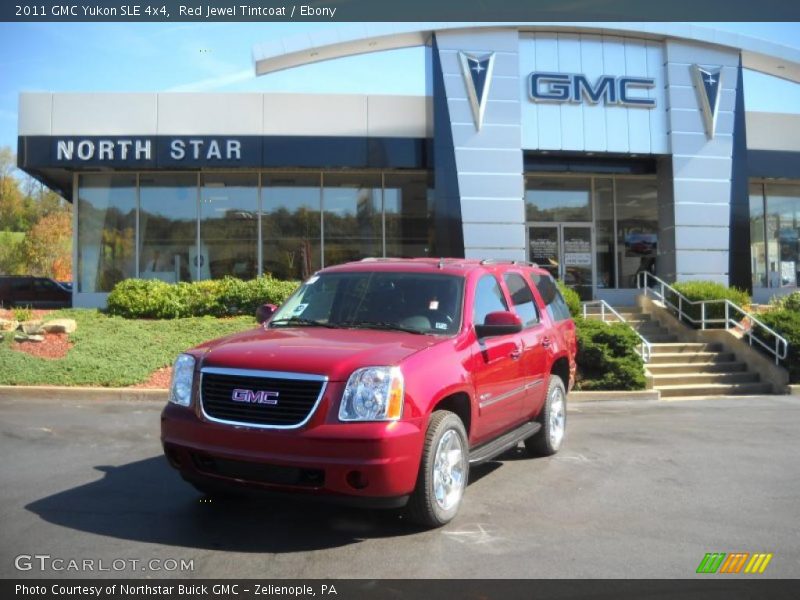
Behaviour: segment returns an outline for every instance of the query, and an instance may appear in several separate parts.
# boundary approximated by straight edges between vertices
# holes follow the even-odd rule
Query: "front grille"
[[[324,483],[324,471],[320,469],[309,469],[226,459],[207,455],[192,453],[192,459],[196,468],[201,472],[208,474],[245,481],[269,484],[309,487],[321,487]]]
[[[325,378],[320,376],[226,369],[208,368],[202,370],[201,391],[201,402],[205,414],[212,419],[254,426],[274,428],[287,428],[298,427],[307,421],[321,396],[326,382]],[[240,401],[234,400],[235,395]]]

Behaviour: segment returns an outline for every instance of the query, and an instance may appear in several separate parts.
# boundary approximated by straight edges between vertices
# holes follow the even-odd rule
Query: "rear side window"
[[[539,322],[539,318],[533,295],[530,288],[523,278],[519,274],[513,273],[508,273],[503,276],[511,297],[512,305],[522,321],[524,327],[529,327]]]
[[[494,276],[490,275],[485,275],[479,281],[476,287],[475,294],[473,314],[473,322],[477,325],[481,325],[485,323],[486,315],[492,312],[501,311],[507,311],[508,307],[498,282]]]
[[[530,273],[531,280],[536,287],[546,306],[546,309],[551,319],[555,322],[566,320],[571,318],[567,305],[557,287],[555,280],[549,275],[541,275],[537,273]]]

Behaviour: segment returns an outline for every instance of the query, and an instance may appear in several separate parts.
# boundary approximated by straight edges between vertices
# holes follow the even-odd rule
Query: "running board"
[[[469,465],[477,465],[492,459],[510,449],[514,447],[520,442],[536,434],[541,428],[541,424],[532,420],[490,441],[470,450],[469,461]]]

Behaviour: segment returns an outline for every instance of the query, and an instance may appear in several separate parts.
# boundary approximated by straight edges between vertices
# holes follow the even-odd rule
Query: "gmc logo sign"
[[[606,75],[600,77],[593,85],[585,75],[560,73],[535,72],[530,75],[529,95],[534,102],[560,102],[581,103],[586,101],[594,105],[602,101],[608,105],[620,105],[634,107],[653,108],[657,105],[655,99],[647,97],[647,90],[655,87],[655,79],[651,78],[621,76],[617,77]]]
[[[256,391],[248,389],[241,389],[237,388],[232,391],[231,397],[232,401],[253,404],[261,404],[276,405],[278,402],[279,392],[260,390]]]

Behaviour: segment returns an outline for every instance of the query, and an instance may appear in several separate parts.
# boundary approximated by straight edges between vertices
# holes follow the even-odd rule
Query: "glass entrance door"
[[[560,279],[577,291],[582,300],[592,300],[595,285],[594,252],[593,230],[591,224],[559,223],[533,223],[528,226],[528,244],[529,260],[548,270],[555,277]]]

